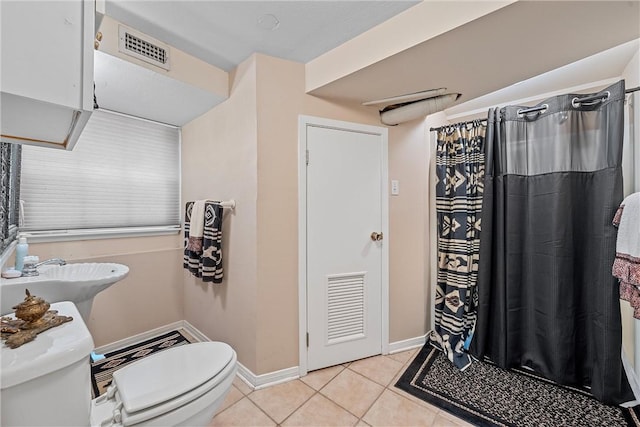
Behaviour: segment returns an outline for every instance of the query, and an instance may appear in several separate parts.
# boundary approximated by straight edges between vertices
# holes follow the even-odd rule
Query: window
[[[33,236],[44,235],[62,235],[113,234],[154,230],[175,230],[179,229],[180,151],[180,132],[178,128],[118,114],[98,110],[93,113],[78,142],[72,151],[57,150],[34,146],[23,146],[21,189],[24,211],[24,225],[20,228]]]
[[[0,177],[1,185],[0,208],[0,219],[1,223],[0,236],[0,254],[15,240],[18,231],[19,219],[20,164],[21,150],[23,146],[16,144],[0,143]]]

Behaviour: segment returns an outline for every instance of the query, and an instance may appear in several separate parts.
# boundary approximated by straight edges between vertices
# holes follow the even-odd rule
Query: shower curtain
[[[477,358],[486,356],[503,368],[526,366],[557,383],[591,387],[592,395],[605,403],[616,404],[634,399],[621,363],[621,326],[618,286],[610,271],[615,254],[616,231],[611,222],[623,195],[621,162],[623,133],[624,80],[598,93],[598,100],[580,103],[575,100],[586,96],[571,94],[554,97],[539,104],[541,110],[529,113],[521,111],[528,108],[513,106],[490,110],[488,123],[478,290],[477,324],[470,351]]]
[[[477,301],[476,283],[477,279],[480,224],[480,213],[482,206],[482,181],[484,174],[484,139],[486,126],[478,121],[469,123],[447,126],[438,131],[437,138],[436,165],[436,199],[438,260],[435,309],[435,327],[430,336],[430,342],[445,353],[457,368],[464,369],[472,362],[466,350],[474,328],[476,316],[475,308]]]

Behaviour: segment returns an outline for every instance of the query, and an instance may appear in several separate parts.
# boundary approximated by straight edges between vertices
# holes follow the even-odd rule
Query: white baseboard
[[[261,375],[256,375],[238,361],[238,376],[249,386],[256,390],[264,388],[299,378],[299,367],[297,366]],[[389,354],[397,353],[415,348],[424,346],[428,334],[395,342],[389,344]]]
[[[182,320],[182,328],[184,329],[200,342],[204,342],[213,341],[203,333],[194,326],[187,321],[186,320]]]
[[[170,331],[182,328],[199,341],[211,341],[209,338],[188,322],[185,320],[181,320],[138,334],[101,346],[95,349],[95,353],[102,354],[106,353],[141,342]]]
[[[428,334],[412,338],[395,342],[389,344],[389,354],[397,353],[415,348],[424,346]]]
[[[298,366],[292,367],[277,371],[271,372],[266,374],[256,375],[238,361],[238,375],[244,382],[255,390],[257,390],[296,379],[299,378],[299,370]]]

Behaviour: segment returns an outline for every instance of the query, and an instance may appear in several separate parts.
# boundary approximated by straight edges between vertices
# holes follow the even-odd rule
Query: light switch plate
[[[399,195],[400,190],[399,185],[399,181],[397,180],[391,180],[391,195]]]

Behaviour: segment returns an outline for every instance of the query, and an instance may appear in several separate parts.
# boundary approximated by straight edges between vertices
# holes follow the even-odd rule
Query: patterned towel
[[[624,199],[614,217],[613,224],[618,227],[618,233],[616,247],[616,255],[612,270],[613,275],[620,280],[620,298],[629,302],[634,309],[634,317],[640,320],[640,274],[640,193],[635,193]]]
[[[221,283],[223,279],[222,256],[222,223],[223,209],[218,202],[212,202],[206,201],[204,207],[204,216],[203,239],[201,248],[195,248],[189,244],[189,238],[194,202],[187,202],[185,210],[184,234],[185,239],[183,263],[183,267],[191,272],[195,277],[199,277],[205,282]]]

